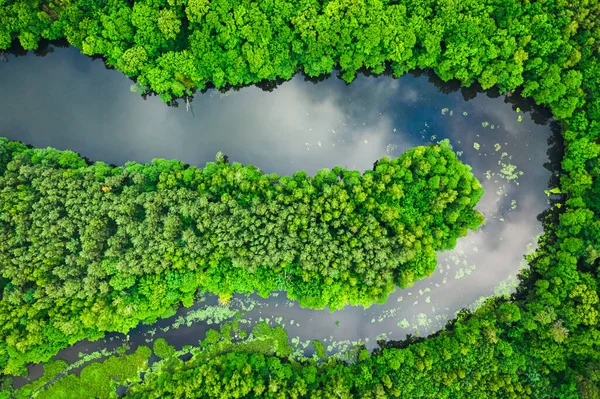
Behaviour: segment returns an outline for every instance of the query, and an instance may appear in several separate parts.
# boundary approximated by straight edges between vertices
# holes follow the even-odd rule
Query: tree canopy
[[[484,191],[467,166],[460,162],[447,142],[427,147],[417,147],[394,159],[380,158],[375,169],[362,173],[341,168],[322,169],[313,177],[300,170],[291,177],[264,173],[251,165],[229,164],[221,154],[203,168],[189,167],[180,162],[156,159],[150,164],[127,163],[124,167],[111,167],[101,162],[89,165],[74,152],[31,148],[0,138],[0,262],[1,290],[0,313],[8,320],[0,326],[0,354],[9,371],[26,362],[42,360],[76,340],[101,336],[104,331],[126,332],[142,321],[150,324],[183,304],[190,307],[198,289],[224,295],[257,291],[262,296],[281,289],[305,307],[339,309],[348,304],[368,306],[375,302],[383,302],[396,286],[405,287],[435,271],[436,251],[453,248],[457,239],[481,224],[484,218],[474,207]]]
[[[589,57],[588,49],[594,48],[599,31],[595,24],[596,6],[558,2],[522,2],[514,0],[418,1],[362,0],[305,1],[247,0],[112,0],[108,1],[64,0],[50,2],[43,0],[1,0],[0,5],[0,49],[7,49],[16,38],[25,49],[35,49],[41,39],[64,39],[87,55],[102,56],[108,66],[115,67],[136,80],[142,92],[151,91],[158,93],[164,101],[191,94],[195,88],[237,86],[268,80],[289,79],[299,70],[310,76],[326,74],[339,67],[341,75],[349,83],[363,67],[377,74],[389,68],[397,77],[414,68],[432,68],[444,80],[457,79],[467,86],[477,80],[485,89],[497,85],[503,92],[523,85],[523,93],[551,106],[556,117],[566,117],[583,104],[584,97],[581,61]]]
[[[340,66],[342,77],[349,82],[362,67],[377,74],[389,67],[396,76],[416,68],[432,68],[442,80],[458,79],[465,87],[477,81],[483,88],[496,86],[503,92],[517,92],[549,106],[562,125],[565,150],[558,190],[563,200],[545,218],[545,233],[534,256],[528,258],[530,267],[521,273],[522,284],[511,301],[490,301],[473,316],[463,314],[444,332],[423,342],[392,343],[378,355],[365,358],[356,366],[337,365],[316,372],[309,366],[293,366],[307,374],[302,380],[323,397],[342,397],[356,394],[363,398],[391,396],[433,397],[596,398],[600,395],[600,324],[598,299],[600,272],[600,45],[600,4],[596,1],[441,0],[397,1],[359,0],[306,1],[150,0],[61,0],[50,3],[42,0],[0,0],[0,48],[7,49],[16,38],[25,49],[34,49],[41,39],[64,38],[88,55],[103,55],[107,64],[136,79],[141,89],[159,93],[165,102],[212,83],[218,87],[291,77],[297,71],[314,77]],[[156,213],[170,200],[148,194],[154,201],[152,207],[125,204],[118,224],[97,219],[66,242],[41,253],[19,252],[25,263],[15,266],[8,262],[11,278],[1,277],[3,316],[11,332],[0,344],[0,364],[8,364],[3,371],[13,373],[25,362],[49,358],[57,349],[111,325],[113,315],[95,311],[111,306],[134,313],[128,306],[148,294],[175,300],[178,277],[140,282],[109,261],[94,273],[113,273],[100,292],[125,294],[96,304],[78,278],[87,272],[87,263],[70,256],[71,267],[56,266],[67,250],[92,256],[105,247],[77,246],[98,232],[124,231],[110,243],[127,249],[144,243],[119,241],[139,233],[126,231],[129,220],[144,221],[146,213],[154,218],[150,230],[162,224]],[[55,236],[68,235],[65,211],[52,211],[63,199],[60,184],[72,184],[79,169],[53,167],[40,179],[38,163],[10,155],[22,151],[14,142],[0,146],[0,168],[25,162],[19,171],[11,170],[10,203],[1,202],[3,218],[24,217],[18,235],[56,221],[35,243],[57,243]],[[110,178],[111,167],[103,166],[77,184],[95,196],[128,194],[117,178],[98,190],[94,179]],[[64,297],[54,300],[53,293],[73,295],[90,310],[81,323],[72,321]],[[38,276],[42,284],[61,283],[45,297],[21,276]],[[168,229],[158,230],[169,238],[188,222],[171,215]],[[232,363],[210,364],[210,370],[234,371],[238,360],[231,356]],[[47,187],[50,192],[41,204],[36,203],[37,189]],[[48,206],[45,215],[32,222],[27,207],[41,215],[43,206]],[[0,242],[17,237],[10,226]],[[36,346],[27,336],[56,344]],[[295,377],[284,371],[277,381],[291,381]],[[191,378],[194,389],[210,379]],[[230,270],[247,270],[243,264],[230,264]],[[309,384],[324,375],[329,384]],[[170,261],[175,263],[184,255],[174,252]],[[49,319],[62,321],[57,327],[49,327]],[[265,382],[264,374],[246,377]],[[32,261],[45,264],[41,269],[31,267]],[[205,370],[193,370],[190,377],[203,374]],[[69,162],[66,155],[51,162]],[[296,290],[284,274],[283,283]],[[258,365],[249,371],[269,371]],[[218,280],[215,274],[201,283]],[[168,178],[159,183],[171,188]],[[135,274],[143,265],[131,266]],[[268,360],[279,371],[277,360]],[[210,249],[220,247],[216,238]]]

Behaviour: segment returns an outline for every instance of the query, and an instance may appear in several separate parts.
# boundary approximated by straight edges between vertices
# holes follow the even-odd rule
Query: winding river
[[[7,53],[8,63],[0,62],[0,135],[36,146],[73,150],[88,158],[118,165],[128,161],[148,162],[155,158],[177,159],[201,167],[220,150],[232,161],[254,164],[267,173],[290,174],[301,169],[312,175],[321,168],[341,166],[362,171],[372,168],[373,161],[385,155],[394,157],[415,146],[449,139],[462,161],[470,165],[486,191],[477,208],[486,216],[486,225],[459,241],[455,250],[440,253],[437,272],[406,290],[397,290],[384,305],[374,305],[368,309],[352,306],[336,312],[303,309],[287,300],[284,292],[266,299],[236,295],[227,308],[220,307],[212,295],[154,326],[141,326],[130,333],[129,342],[137,346],[161,335],[178,348],[204,338],[204,331],[218,323],[221,313],[230,316],[231,309],[244,308],[243,322],[251,324],[263,318],[283,325],[297,342],[321,338],[332,354],[361,339],[370,348],[376,347],[376,338],[403,339],[409,334],[424,336],[440,328],[463,307],[475,308],[482,297],[513,291],[519,269],[525,266],[522,256],[535,248],[536,237],[543,231],[537,217],[549,206],[546,190],[555,171],[562,149],[557,129],[546,111],[515,95],[508,96],[475,88],[461,89],[456,82],[444,83],[425,71],[400,78],[359,76],[350,86],[333,76],[316,84],[299,75],[267,91],[255,86],[223,92],[212,89],[195,97],[188,108],[184,102],[169,108],[156,97],[141,98],[132,82],[120,72],[106,69],[102,61],[89,58],[73,48],[49,48],[41,56]],[[120,334],[108,334],[106,339],[92,343],[84,341],[60,352],[58,357],[73,361],[82,353],[115,346],[125,338]],[[32,379],[42,371],[39,366],[30,368]],[[209,309],[200,316],[189,311]]]

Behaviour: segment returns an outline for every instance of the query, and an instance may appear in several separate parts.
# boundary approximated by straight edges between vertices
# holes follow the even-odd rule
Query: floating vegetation
[[[78,353],[79,360],[69,364],[65,361],[60,359],[44,363],[44,375],[38,379],[25,385],[20,389],[21,393],[25,393],[29,397],[39,397],[39,393],[56,390],[51,385],[57,383],[63,385],[61,379],[67,375],[71,371],[79,367],[88,362],[117,354],[122,355],[130,348],[125,344],[112,350],[104,349],[87,354]],[[12,398],[15,396],[4,396],[0,395],[0,397]],[[51,395],[43,397],[57,397]],[[16,396],[20,398],[26,396]],[[91,368],[97,367],[92,365]]]
[[[498,143],[497,143],[494,145],[495,151],[499,151],[501,149],[501,145]]]
[[[398,146],[394,144],[388,144],[386,147],[386,152],[389,154],[393,151],[397,150]],[[394,130],[395,132],[395,129]]]
[[[430,325],[431,323],[431,319],[429,319],[425,313],[419,313],[416,317],[416,321],[418,326],[426,327]]]
[[[464,251],[460,250],[457,251],[457,253],[453,253],[447,258],[450,260],[456,265],[459,265],[461,262],[461,256],[464,256]],[[462,259],[462,263],[465,264],[466,264],[466,259]]]
[[[462,113],[463,116],[467,116],[468,114],[468,112],[464,111]]]
[[[474,149],[479,150],[480,148],[480,144],[476,142],[474,142],[473,145]]]
[[[517,122],[521,122],[523,119],[522,115],[518,115],[517,120]]]
[[[494,296],[508,298],[520,283],[515,275],[511,274],[504,280],[498,283],[494,289]]]
[[[362,340],[350,341],[349,339],[344,341],[335,342],[331,346],[332,350],[337,348],[337,352],[333,356],[338,359],[345,362],[350,364],[355,363],[358,357],[360,352],[363,348],[364,344]]]
[[[447,108],[442,108],[441,113],[442,115],[446,115],[446,113],[450,110]]]
[[[507,278],[499,282],[495,287],[493,291],[494,292],[493,297],[502,297],[507,298],[513,293],[517,286],[518,286],[519,282],[516,276],[511,273]],[[466,307],[472,312],[474,312],[485,303],[485,301],[493,296],[481,296],[470,305]]]
[[[397,325],[401,328],[405,329],[409,327],[410,325],[410,324],[405,317],[404,319],[397,323]]]
[[[384,321],[385,319],[390,318],[395,318],[397,317],[397,313],[401,311],[401,308],[393,308],[391,309],[387,309],[382,311],[377,318],[378,319],[372,319],[372,324],[375,320],[376,321],[380,323]]]
[[[467,307],[471,312],[475,312],[478,308],[482,306],[488,298],[488,297],[481,296],[481,297],[474,301],[471,305],[467,306]],[[455,317],[459,316],[458,315],[458,310],[455,314]]]
[[[383,333],[378,335],[377,334],[376,341],[378,341],[382,340],[387,341],[388,339],[388,335],[387,333]]]
[[[549,190],[544,190],[545,194],[548,196],[552,195],[553,194],[560,194],[562,193],[560,189],[561,188],[555,187]]]
[[[455,279],[459,279],[467,275],[470,275],[476,268],[476,266],[474,265],[469,265],[469,266],[461,268],[457,270],[455,275]]]
[[[238,312],[228,307],[220,306],[207,306],[209,307],[193,310],[188,312],[185,317],[180,315],[170,327],[177,329],[183,325],[189,327],[194,323],[200,321],[205,321],[209,324],[218,324],[227,319],[234,317]]]
[[[502,178],[503,178],[508,181],[516,180],[519,176],[523,175],[523,171],[517,171],[517,166],[509,163],[505,163],[501,161],[499,161],[499,165],[503,166],[502,167],[499,172]]]
[[[481,123],[484,128],[488,126],[489,124],[489,122],[485,121]]]

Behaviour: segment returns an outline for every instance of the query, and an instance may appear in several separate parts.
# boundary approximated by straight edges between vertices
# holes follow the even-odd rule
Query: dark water
[[[547,186],[562,152],[556,130],[543,109],[534,108],[515,94],[509,97],[473,89],[460,89],[456,83],[445,84],[426,74],[407,75],[401,78],[361,76],[349,86],[335,77],[314,84],[299,76],[268,92],[254,86],[224,93],[213,90],[195,97],[188,113],[184,102],[178,108],[168,107],[154,96],[144,100],[130,89],[132,82],[119,72],[107,70],[99,59],[94,61],[72,48],[59,48],[44,57],[7,55],[9,63],[0,63],[0,135],[36,146],[75,150],[89,159],[119,164],[129,161],[149,162],[154,158],[178,159],[198,167],[214,159],[216,151],[223,151],[231,161],[254,164],[267,173],[289,174],[302,169],[313,175],[318,169],[338,165],[362,171],[371,168],[374,161],[384,155],[397,156],[408,148],[448,138],[463,162],[470,165],[486,191],[478,207],[487,219],[485,226],[460,240],[455,250],[439,254],[439,265],[434,275],[390,296],[388,303],[367,308],[349,307],[335,313],[302,309],[286,300],[285,294],[267,299],[236,296],[229,307],[255,306],[244,317],[253,323],[261,317],[280,320],[291,336],[301,340],[326,339],[326,346],[335,341],[363,340],[370,349],[382,333],[391,339],[403,339],[407,333],[425,335],[439,329],[463,307],[468,307],[482,297],[511,292],[514,277],[523,266],[523,255],[533,248],[542,228],[536,217],[548,207]],[[197,343],[211,325],[199,321],[187,327],[156,332],[178,346]],[[95,351],[105,346],[105,342],[83,342],[61,352],[58,357],[75,360],[78,352]],[[148,326],[143,326],[129,334],[133,345],[146,343]],[[193,308],[217,304],[213,297]],[[176,317],[159,322],[159,326],[171,325]],[[178,316],[184,316],[190,309],[180,309]],[[332,345],[332,353],[344,347]],[[122,335],[114,334],[108,336],[122,340]]]

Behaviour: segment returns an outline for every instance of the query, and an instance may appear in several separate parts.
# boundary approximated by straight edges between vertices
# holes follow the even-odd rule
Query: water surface
[[[300,75],[268,92],[254,86],[224,93],[212,89],[193,98],[190,112],[182,102],[178,108],[165,106],[156,96],[145,100],[131,90],[132,81],[116,70],[107,70],[101,60],[92,60],[73,48],[57,48],[44,57],[7,55],[8,63],[0,63],[0,86],[4,95],[0,97],[0,135],[36,146],[73,150],[92,160],[122,165],[126,161],[150,162],[153,158],[177,159],[199,167],[214,159],[217,150],[227,154],[230,160],[258,166],[263,172],[287,175],[302,169],[313,175],[318,169],[337,165],[362,171],[372,168],[373,162],[382,156],[398,156],[408,148],[448,138],[463,162],[469,164],[486,191],[477,208],[486,216],[486,225],[459,240],[455,250],[440,253],[437,272],[408,289],[395,291],[385,305],[374,305],[367,309],[352,306],[333,313],[299,308],[282,294],[266,299],[236,295],[229,307],[252,308],[244,317],[252,323],[264,317],[285,325],[290,335],[302,341],[324,338],[332,353],[340,349],[339,341],[363,340],[369,348],[375,347],[377,338],[403,339],[408,334],[425,335],[440,328],[462,308],[472,306],[479,298],[510,291],[515,282],[514,276],[523,265],[523,255],[534,247],[536,236],[542,233],[536,216],[547,208],[548,198],[544,192],[562,151],[548,114],[514,95],[510,97],[459,88],[455,82],[445,84],[426,74],[407,75],[401,78],[360,76],[350,86],[335,77],[314,84]],[[164,336],[177,346],[196,344],[210,325],[205,321],[163,332],[179,316],[184,317],[190,309],[180,309],[177,316],[150,327],[144,325],[129,334],[134,346],[152,339],[147,330],[156,329],[155,337]],[[82,342],[61,352],[58,356],[73,361],[79,352],[94,351],[124,338],[118,333],[107,337],[116,341]],[[218,303],[211,296],[191,309],[199,309]]]

